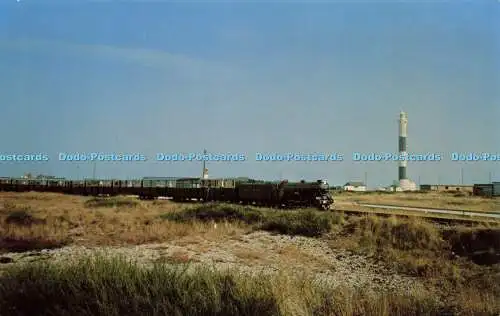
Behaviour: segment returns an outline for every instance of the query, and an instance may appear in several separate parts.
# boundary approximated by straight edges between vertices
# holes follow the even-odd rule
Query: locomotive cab
[[[335,203],[334,202],[333,196],[329,190],[329,185],[327,181],[328,180],[321,179],[316,181],[319,186],[320,190],[320,195],[315,198],[318,200],[319,206],[321,209],[326,210],[330,208],[331,204]]]
[[[329,188],[329,184],[328,184],[327,180],[321,179],[316,181],[318,182],[316,183],[320,184],[320,187],[323,188]]]

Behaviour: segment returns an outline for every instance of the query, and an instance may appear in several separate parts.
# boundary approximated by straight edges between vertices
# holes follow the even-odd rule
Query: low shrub
[[[106,208],[123,207],[135,207],[139,205],[139,201],[134,200],[126,198],[112,197],[111,198],[105,197],[96,197],[90,199],[85,202],[85,206],[89,208],[108,207]]]
[[[165,219],[183,222],[197,220],[222,222],[220,221],[235,222],[243,222],[247,224],[255,224],[258,229],[292,235],[300,235],[312,237],[319,236],[330,231],[332,227],[332,222],[343,222],[343,215],[339,214],[335,215],[328,213],[311,210],[286,211],[271,209],[257,208],[246,206],[230,205],[213,203],[183,210],[179,212],[163,214],[161,217]]]
[[[310,210],[303,211],[293,212],[279,214],[269,218],[261,225],[261,229],[290,235],[301,235],[311,237],[317,237],[322,235],[322,234],[330,232],[332,227],[332,216],[328,213],[320,213]]]

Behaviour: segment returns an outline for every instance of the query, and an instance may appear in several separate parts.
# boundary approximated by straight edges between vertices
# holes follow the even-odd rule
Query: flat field
[[[168,201],[141,201],[130,198],[91,198],[43,193],[0,193],[0,309],[3,315],[336,315],[497,315],[500,311],[500,226],[496,224],[437,224],[424,219],[349,215],[341,212],[321,212],[314,210],[283,211],[223,204],[179,204]]]
[[[333,194],[335,199],[340,205],[371,204],[392,205],[396,206],[419,207],[423,207],[440,209],[480,211],[489,212],[496,212],[500,213],[500,198],[489,198],[473,196],[469,196],[459,192],[458,193],[416,192],[360,192],[341,192]]]

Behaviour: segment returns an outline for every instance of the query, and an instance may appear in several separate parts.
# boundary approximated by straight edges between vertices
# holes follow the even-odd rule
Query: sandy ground
[[[304,237],[292,237],[280,235],[275,235],[265,232],[254,232],[247,234],[223,240],[209,240],[197,237],[188,236],[168,243],[146,244],[137,246],[100,247],[69,246],[58,249],[24,253],[6,253],[1,256],[13,259],[12,263],[0,265],[4,267],[18,263],[45,260],[78,260],[79,256],[100,253],[125,256],[141,264],[162,263],[190,263],[194,266],[198,265],[211,266],[217,269],[237,269],[244,273],[253,273],[257,272],[272,273],[287,271],[296,275],[303,274],[311,276],[320,282],[326,282],[330,286],[338,286],[359,287],[401,292],[426,291],[425,287],[418,279],[398,274],[372,258],[353,254],[346,250],[334,249],[328,245],[328,241]]]

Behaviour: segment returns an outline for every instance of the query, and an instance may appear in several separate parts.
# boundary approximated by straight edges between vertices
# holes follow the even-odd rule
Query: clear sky
[[[462,167],[465,183],[487,182],[491,171],[494,180],[500,181],[500,162],[457,163],[448,161],[450,151],[500,153],[500,1],[401,3],[380,2],[332,3],[266,3],[194,2],[188,3],[104,1],[100,2],[66,1],[0,0],[0,153],[47,152],[50,156],[50,162],[0,163],[0,175],[13,176],[29,172],[71,177],[92,176],[92,163],[59,163],[57,152],[136,152],[151,155],[148,162],[97,163],[96,174],[100,177],[129,178],[147,176],[200,176],[201,163],[159,163],[154,161],[156,152],[198,152],[206,148],[211,152],[247,153],[248,162],[208,163],[210,177],[247,176],[258,178],[327,179],[333,184],[342,184],[350,180],[363,180],[367,172],[369,186],[387,185],[397,178],[397,162],[352,163],[352,152],[397,152],[399,111],[407,111],[409,119],[408,152],[443,153],[443,161],[410,163],[407,170],[410,178],[425,183],[459,183]],[[344,154],[344,162],[255,162],[255,152],[290,152],[336,152]]]

